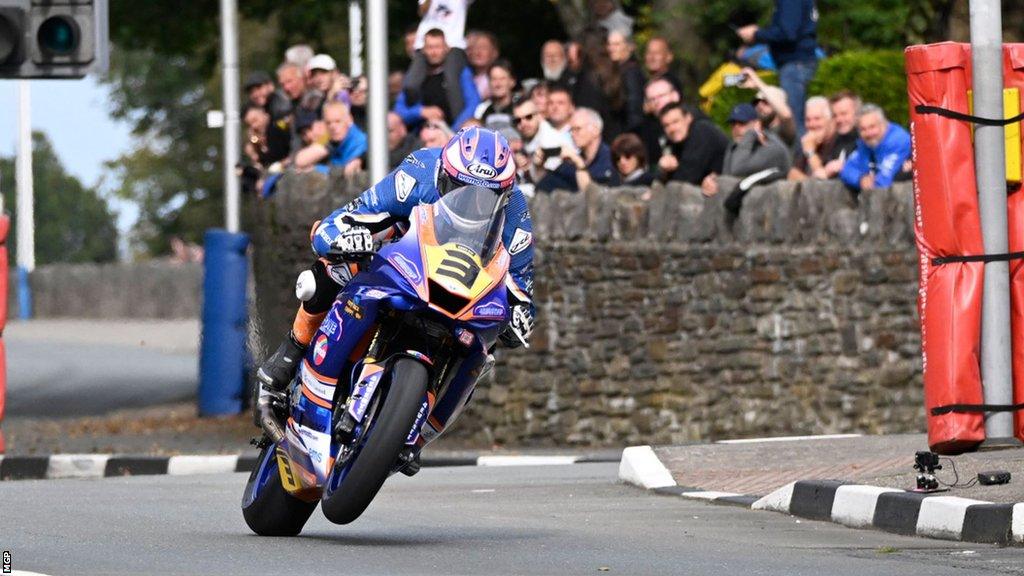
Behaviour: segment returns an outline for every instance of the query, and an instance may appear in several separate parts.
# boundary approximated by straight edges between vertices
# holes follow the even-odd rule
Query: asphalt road
[[[912,575],[1021,574],[1020,549],[1005,549],[894,536],[880,532],[852,530],[828,523],[803,521],[784,515],[720,506],[655,495],[618,483],[615,464],[581,464],[571,466],[424,469],[416,478],[393,477],[362,518],[345,528],[327,523],[317,511],[301,536],[287,540],[252,536],[240,515],[239,502],[246,475],[111,478],[102,480],[26,481],[0,483],[0,548],[12,551],[13,568],[48,574],[432,574],[525,574],[852,575]]]

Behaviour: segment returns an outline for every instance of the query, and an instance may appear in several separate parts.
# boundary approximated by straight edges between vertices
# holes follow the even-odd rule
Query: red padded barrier
[[[947,43],[908,47],[905,52],[913,143],[915,210],[915,238],[919,253],[920,276],[918,305],[921,322],[923,373],[929,445],[933,451],[943,454],[957,454],[974,449],[985,439],[983,415],[979,413],[952,413],[933,416],[930,409],[949,404],[982,404],[983,400],[979,360],[982,291],[984,263],[978,262],[932,265],[932,259],[941,256],[984,254],[978,207],[970,124],[933,114],[919,115],[913,109],[922,104],[968,113],[968,92],[971,81],[971,61],[969,44]]]
[[[8,262],[7,238],[10,227],[10,217],[0,214],[0,425],[2,425],[5,405],[6,381],[6,353],[2,335],[6,324],[7,314],[7,296],[9,271]],[[2,428],[0,428],[0,454],[4,454],[5,446]]]
[[[1024,403],[1024,260],[1016,259],[1010,261],[1011,333],[1014,385],[1014,404]],[[1024,251],[1024,190],[1018,185],[1008,194],[1008,232],[1010,252]],[[1003,44],[1003,61],[1004,87],[1009,88],[1015,87],[1019,89],[1022,96],[1021,108],[1024,109],[1024,44]],[[1015,416],[1015,436],[1024,441],[1024,411],[1016,411]]]

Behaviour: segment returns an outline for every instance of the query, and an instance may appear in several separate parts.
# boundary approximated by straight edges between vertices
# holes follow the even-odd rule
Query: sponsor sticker
[[[363,292],[363,296],[370,299],[381,299],[387,297],[388,295],[387,293],[381,290],[373,288],[375,289],[370,289]]]
[[[521,228],[518,227],[512,239],[508,251],[512,256],[521,252],[531,245],[532,241],[532,233]]]
[[[402,273],[406,275],[408,279],[417,284],[421,281],[422,277],[418,267],[402,254],[395,254],[391,257],[391,261],[399,268]]]
[[[339,323],[330,316],[327,316],[322,323],[320,328],[323,333],[328,336],[334,337],[337,332],[338,332],[340,327]]]
[[[505,308],[501,304],[494,302],[489,303],[476,306],[473,311],[474,315],[481,317],[496,318],[504,318],[505,314]]]
[[[405,202],[408,198],[416,183],[416,179],[404,171],[400,169],[395,176],[395,181],[396,197],[399,202]]]
[[[328,346],[328,339],[326,335],[321,334],[316,341],[314,348],[314,363],[319,366],[324,360],[327,354]]]

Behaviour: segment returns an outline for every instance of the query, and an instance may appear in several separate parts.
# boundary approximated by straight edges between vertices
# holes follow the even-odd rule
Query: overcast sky
[[[90,77],[82,80],[31,80],[31,111],[33,129],[47,134],[66,170],[77,177],[87,186],[96,185],[104,174],[103,162],[117,158],[130,148],[129,125],[112,120],[108,112],[108,90]],[[0,156],[14,156],[16,149],[18,105],[18,81],[0,79]],[[124,231],[134,222],[137,213],[133,206],[127,206],[120,202],[111,202],[112,207],[119,213],[119,229]],[[114,184],[108,177],[103,189],[109,189]],[[37,189],[36,194],[46,193]]]

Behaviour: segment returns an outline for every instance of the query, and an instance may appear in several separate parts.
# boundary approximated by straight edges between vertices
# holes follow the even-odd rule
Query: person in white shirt
[[[531,98],[520,101],[513,109],[513,120],[515,127],[521,134],[524,142],[523,149],[527,156],[531,158],[537,150],[546,150],[543,166],[546,170],[554,170],[561,162],[560,153],[563,146],[575,147],[568,130],[557,130],[540,114],[535,103]]]
[[[467,67],[465,25],[468,9],[473,0],[418,0],[421,21],[417,29],[413,46],[415,53],[402,83],[407,102],[418,102],[421,96],[419,89],[427,75],[429,67],[422,52],[425,34],[434,28],[444,32],[446,44],[451,50],[444,64],[445,83],[449,86],[459,86],[462,70]],[[453,110],[461,110],[465,104],[458,90],[453,90],[451,106]]]

